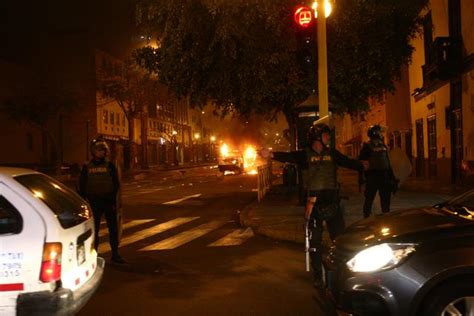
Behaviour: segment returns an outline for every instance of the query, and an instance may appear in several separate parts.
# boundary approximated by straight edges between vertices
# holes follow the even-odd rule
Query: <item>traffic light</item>
[[[300,6],[295,7],[294,14],[294,18],[295,22],[299,27],[304,28],[308,28],[313,22],[313,12],[309,6],[302,5],[298,5]]]

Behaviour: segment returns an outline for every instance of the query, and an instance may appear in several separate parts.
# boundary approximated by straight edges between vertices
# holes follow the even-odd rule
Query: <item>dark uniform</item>
[[[319,153],[309,148],[303,151],[287,152],[273,152],[273,159],[278,161],[295,163],[307,166],[308,178],[308,197],[316,197],[316,201],[313,207],[311,215],[311,221],[315,225],[310,225],[311,233],[310,247],[317,249],[311,253],[311,259],[315,280],[321,280],[322,273],[321,269],[322,259],[321,253],[323,226],[324,220],[328,228],[331,239],[334,240],[345,228],[343,213],[340,207],[339,194],[339,189],[337,179],[337,167],[339,166],[359,171],[363,171],[363,166],[359,161],[351,159],[341,153],[335,149],[326,147]]]
[[[98,249],[99,241],[99,234],[101,218],[104,213],[109,231],[109,240],[112,252],[112,260],[120,262],[124,260],[120,256],[118,250],[119,243],[118,236],[117,205],[117,195],[120,187],[117,169],[114,164],[106,159],[106,157],[94,157],[91,161],[84,165],[81,171],[80,178],[80,195],[89,201],[94,215],[95,229],[95,248]]]
[[[381,130],[380,126],[376,125],[370,128],[368,133],[370,138],[369,142],[364,143],[359,156],[359,159],[368,161],[369,166],[367,171],[365,173],[366,184],[365,193],[365,200],[363,210],[364,217],[370,217],[372,210],[372,205],[375,197],[378,191],[380,197],[382,212],[385,213],[390,211],[390,203],[394,180],[395,179],[393,173],[390,163],[387,146],[384,143],[381,134]]]

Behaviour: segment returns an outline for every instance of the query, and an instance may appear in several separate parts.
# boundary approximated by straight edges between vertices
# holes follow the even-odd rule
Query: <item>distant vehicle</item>
[[[230,149],[228,145],[224,143],[220,148],[220,153],[218,159],[218,167],[220,172],[224,173],[228,172],[253,174],[257,174],[257,153],[255,148],[251,145],[246,145],[243,153],[237,149]]]
[[[474,190],[451,200],[431,207],[397,211],[360,221],[349,227],[344,234],[337,238],[334,246],[323,261],[324,282],[341,310],[358,315],[474,315]]]
[[[94,227],[92,213],[88,204],[76,193],[61,183],[41,173],[26,169],[0,167],[0,315],[39,315],[74,314],[86,303],[98,287],[103,276],[104,260],[98,257],[94,245]]]
[[[220,154],[218,158],[218,168],[220,172],[224,173],[227,171],[238,173],[242,173],[244,170],[244,158],[242,154],[239,150],[233,149],[235,150],[230,150],[226,143],[221,146]]]

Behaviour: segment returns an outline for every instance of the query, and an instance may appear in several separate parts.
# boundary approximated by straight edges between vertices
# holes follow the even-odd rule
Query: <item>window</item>
[[[91,218],[92,214],[85,201],[73,191],[59,182],[49,177],[42,174],[29,174],[15,177],[15,180],[32,192],[36,197],[46,204],[49,208],[57,217],[60,223],[63,228],[69,228],[77,225]]]
[[[103,122],[106,124],[108,124],[108,112],[107,110],[103,110]]]
[[[115,117],[114,112],[110,112],[110,124],[114,125],[115,123]]]
[[[416,174],[419,178],[420,177],[424,176],[424,144],[423,123],[423,119],[419,119],[415,121],[416,125],[416,132],[415,130],[416,136],[416,154],[417,152],[416,161]]]
[[[432,64],[433,60],[432,61],[433,55],[432,49],[433,37],[433,28],[432,15],[430,11],[424,18],[423,23],[423,38],[424,42],[425,58],[425,64],[430,65]]]
[[[126,124],[126,119],[125,115],[123,115],[122,120],[122,124],[125,128]]]
[[[120,125],[120,114],[118,113],[116,113],[116,124],[119,125]]]
[[[429,173],[430,177],[436,177],[437,175],[437,145],[436,122],[436,117],[437,116],[433,115],[427,118],[427,124],[428,146],[429,169]]]
[[[17,234],[21,232],[23,224],[21,216],[14,206],[7,200],[2,196],[0,196],[0,234]]]

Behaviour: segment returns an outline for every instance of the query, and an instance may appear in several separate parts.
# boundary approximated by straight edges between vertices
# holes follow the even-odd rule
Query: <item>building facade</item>
[[[461,183],[465,174],[464,166],[472,167],[474,163],[474,125],[470,123],[474,118],[474,27],[472,23],[474,16],[474,2],[465,0],[431,0],[428,7],[420,14],[423,19],[423,27],[418,37],[412,40],[414,50],[411,63],[401,69],[401,78],[395,85],[395,92],[386,94],[381,101],[370,100],[370,109],[367,113],[352,116],[346,115],[337,119],[337,141],[341,150],[355,157],[365,136],[368,126],[378,123],[387,127],[387,138],[389,146],[397,146],[403,149],[411,159],[414,170],[413,175],[421,178],[437,180],[447,183]]]
[[[424,20],[422,35],[412,41],[415,49],[409,71],[411,97],[410,101],[413,131],[413,138],[416,175],[420,177],[434,178],[453,183],[460,182],[463,174],[461,169],[462,161],[474,160],[474,128],[471,123],[474,113],[474,28],[472,24],[474,17],[474,2],[464,0],[432,0],[429,6],[422,14]]]
[[[21,96],[23,90],[10,87],[15,80],[20,87],[30,77],[35,79],[33,86],[44,85],[53,88],[59,86],[66,88],[78,103],[76,108],[51,119],[48,125],[48,132],[55,137],[49,138],[31,127],[9,120],[5,113],[0,113],[2,127],[8,128],[9,137],[0,136],[0,145],[6,147],[16,144],[15,149],[0,157],[0,164],[47,165],[56,160],[60,163],[81,164],[90,158],[89,145],[93,138],[102,135],[110,142],[113,158],[122,166],[143,166],[165,164],[181,164],[191,160],[192,134],[189,119],[187,100],[179,100],[164,87],[160,87],[158,103],[145,105],[142,112],[132,118],[128,118],[118,103],[100,93],[98,72],[105,67],[115,69],[128,57],[133,50],[148,43],[149,38],[140,35],[133,11],[136,7],[134,1],[114,1],[88,2],[80,6],[55,0],[47,5],[34,4],[35,10],[24,11],[21,5],[12,0],[6,0],[6,19],[0,21],[2,28],[0,35],[6,46],[0,53],[1,81],[5,83],[0,90],[0,101],[15,94]],[[126,149],[131,134],[134,145],[134,155]],[[113,18],[111,14],[110,6],[114,7]],[[27,37],[32,41],[23,41]],[[53,158],[51,152],[57,152]]]

